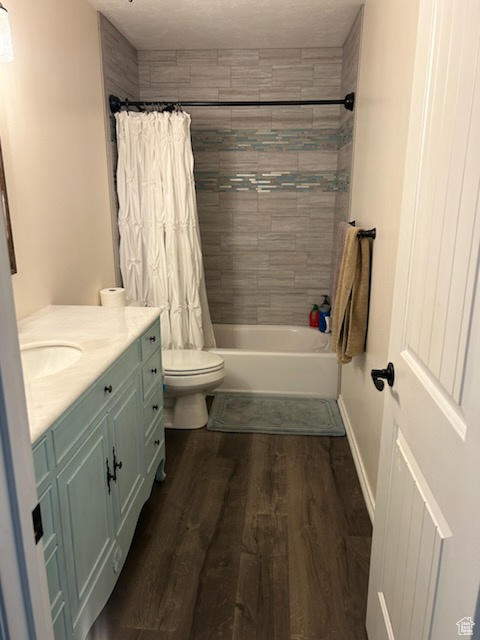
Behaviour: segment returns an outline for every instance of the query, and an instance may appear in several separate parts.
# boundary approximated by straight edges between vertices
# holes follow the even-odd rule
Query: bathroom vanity
[[[37,488],[43,523],[43,543],[55,639],[82,640],[110,596],[126,558],[142,506],[149,497],[155,477],[163,481],[165,459],[162,370],[158,310],[149,308],[49,307],[19,324],[19,328]],[[81,350],[69,364],[69,349]]]

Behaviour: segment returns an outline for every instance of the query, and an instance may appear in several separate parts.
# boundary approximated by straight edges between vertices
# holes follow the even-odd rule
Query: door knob
[[[389,386],[392,387],[394,383],[395,376],[394,367],[393,363],[389,362],[386,369],[372,369],[371,372],[372,379],[377,390],[381,392],[384,388],[384,380],[386,380]]]

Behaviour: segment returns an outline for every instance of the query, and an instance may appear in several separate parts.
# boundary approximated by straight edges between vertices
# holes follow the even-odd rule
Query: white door
[[[476,0],[421,0],[411,116],[408,141],[397,274],[389,357],[395,368],[394,387],[384,386],[386,394],[367,612],[367,629],[370,640],[451,640],[456,637],[478,636],[480,620],[474,621],[480,574],[480,288],[479,265],[480,223],[479,189],[480,181],[480,2]]]

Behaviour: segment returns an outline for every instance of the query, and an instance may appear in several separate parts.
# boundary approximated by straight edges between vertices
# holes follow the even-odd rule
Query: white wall
[[[21,318],[48,304],[98,304],[98,289],[115,284],[102,81],[97,16],[96,11],[83,0],[60,2],[56,0],[8,2],[15,58],[14,63],[0,63],[0,127],[18,271],[13,280],[17,317]]]
[[[384,368],[388,360],[388,345],[403,176],[418,9],[418,0],[367,0],[365,7],[357,94],[351,198],[351,219],[357,220],[357,226],[377,227],[377,238],[374,242],[372,272],[370,312],[366,354],[342,368],[340,404],[346,418],[365,485],[373,506],[376,487],[384,395],[375,390],[370,374],[371,368]]]

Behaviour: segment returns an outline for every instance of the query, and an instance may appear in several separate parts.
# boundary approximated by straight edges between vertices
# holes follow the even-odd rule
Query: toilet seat
[[[224,362],[222,358],[216,354],[206,351],[181,349],[177,350],[166,350],[162,351],[162,358],[164,373],[169,376],[186,376],[206,374],[218,371],[224,368]]]

